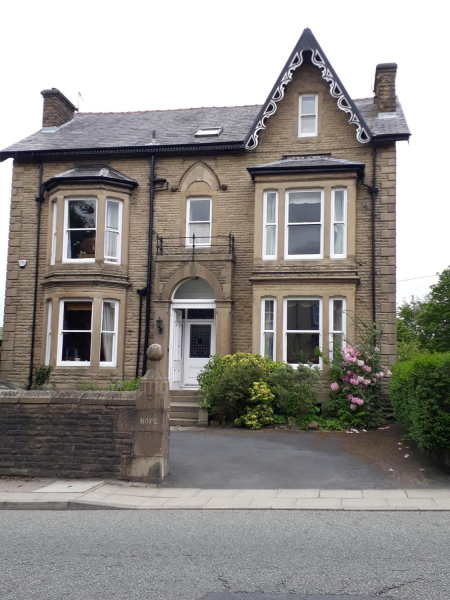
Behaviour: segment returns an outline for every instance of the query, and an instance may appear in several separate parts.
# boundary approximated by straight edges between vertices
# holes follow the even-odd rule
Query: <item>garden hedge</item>
[[[438,353],[434,354],[422,353],[409,360],[398,362],[393,368],[389,387],[390,395],[396,419],[408,430],[411,439],[415,440],[421,447],[431,450],[442,450],[450,448],[450,353]]]

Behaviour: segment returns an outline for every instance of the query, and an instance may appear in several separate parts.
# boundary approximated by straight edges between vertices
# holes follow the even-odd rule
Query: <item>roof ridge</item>
[[[166,109],[143,110],[141,111],[124,111],[96,112],[79,112],[74,116],[91,115],[108,115],[131,114],[141,114],[152,113],[171,112],[186,111],[199,110],[203,110],[231,108],[248,108],[261,107],[263,104],[253,104],[251,105],[244,105],[224,106],[194,107],[188,108]]]

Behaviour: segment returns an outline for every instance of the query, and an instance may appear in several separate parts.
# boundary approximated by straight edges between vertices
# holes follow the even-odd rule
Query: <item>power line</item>
[[[439,273],[435,273],[437,274],[426,276],[424,276],[413,278],[402,280],[398,280],[397,283],[403,282],[416,280],[426,278],[436,277],[439,276]]]

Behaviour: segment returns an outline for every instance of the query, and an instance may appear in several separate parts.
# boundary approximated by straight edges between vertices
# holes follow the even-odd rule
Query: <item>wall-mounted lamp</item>
[[[159,316],[156,322],[156,324],[158,331],[159,335],[161,335],[163,330],[162,327],[162,320],[160,316]]]

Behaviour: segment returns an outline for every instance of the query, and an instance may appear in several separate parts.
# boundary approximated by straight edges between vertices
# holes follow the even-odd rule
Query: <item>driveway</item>
[[[175,429],[171,431],[170,440],[169,475],[162,487],[253,489],[285,489],[310,488],[333,489],[387,489],[391,488],[446,487],[450,485],[449,472],[441,469],[439,465],[419,452],[413,443],[403,441],[404,430],[398,424],[392,424],[389,428],[360,433],[330,432],[298,432],[269,429],[255,432],[242,429],[229,429],[213,428],[189,430]]]

